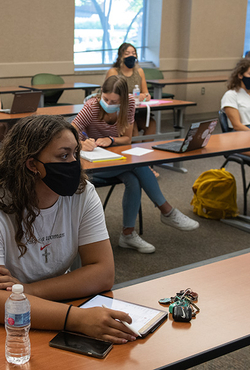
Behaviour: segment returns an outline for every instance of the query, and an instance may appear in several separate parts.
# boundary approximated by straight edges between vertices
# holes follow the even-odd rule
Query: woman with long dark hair
[[[0,153],[0,315],[3,323],[4,311],[4,304],[10,293],[13,284],[22,284],[31,304],[32,319],[31,323],[33,328],[53,330],[62,330],[63,328],[117,343],[125,343],[129,340],[135,340],[135,334],[118,320],[131,323],[131,318],[125,313],[102,308],[83,309],[54,301],[70,300],[87,296],[111,289],[114,279],[114,261],[101,203],[93,185],[88,181],[81,167],[80,158],[80,143],[76,129],[60,116],[31,116],[18,121],[5,137]],[[78,252],[81,259],[81,267],[73,271],[69,270]]]
[[[133,97],[128,94],[128,89],[125,77],[113,75],[106,79],[102,87],[102,93],[88,100],[83,107],[72,123],[77,128],[82,139],[82,149],[86,151],[92,151],[96,146],[105,147],[116,145],[129,144],[131,140],[134,119],[135,105]],[[120,247],[134,249],[141,253],[154,253],[155,247],[145,241],[138,235],[134,229],[137,215],[139,210],[141,199],[141,189],[143,189],[151,200],[159,209],[161,213],[161,221],[165,224],[176,228],[180,230],[192,230],[198,227],[199,223],[182,214],[179,210],[172,207],[167,201],[163,195],[156,179],[150,168],[146,166],[132,169],[133,170],[120,169],[116,170],[99,172],[95,177],[103,179],[113,177],[118,177],[125,185],[125,190],[122,203],[123,211],[123,229],[120,235],[119,242]]]

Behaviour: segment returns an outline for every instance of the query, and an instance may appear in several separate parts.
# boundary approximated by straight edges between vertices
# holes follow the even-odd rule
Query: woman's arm
[[[148,91],[147,84],[144,72],[142,68],[139,68],[138,71],[141,77],[142,83],[142,87],[140,95],[140,101],[144,101],[142,100],[149,101],[151,98],[151,96]]]
[[[241,123],[240,115],[238,109],[231,107],[224,107],[224,111],[231,122],[233,126],[234,130],[239,131],[248,131],[249,129],[249,128]],[[250,122],[249,123],[250,125]]]
[[[82,141],[81,142],[81,149],[84,151],[93,151],[94,148],[98,146],[97,145],[95,139],[91,138],[87,138],[86,140]],[[77,127],[75,123],[72,122],[71,124],[73,125],[78,132],[79,133],[80,131],[78,127]]]
[[[133,125],[129,125],[128,129],[127,127],[122,137],[113,137],[114,142],[113,145],[123,145],[130,144],[131,142],[133,129]],[[100,138],[95,141],[97,142],[95,142],[97,146],[106,147],[110,146],[111,142],[111,139],[108,137],[103,137],[105,138]]]
[[[70,331],[83,333],[87,335],[120,344],[135,340],[135,335],[125,326],[117,320],[125,321],[131,324],[131,319],[129,315],[124,312],[106,309],[98,307],[89,309],[84,309],[73,306],[70,310],[67,321],[66,329]],[[56,330],[58,331],[63,329],[67,311],[69,306],[62,303],[54,302],[29,295],[27,295],[31,305],[31,327],[35,329],[50,330]],[[4,304],[11,293],[4,291],[0,291],[0,322],[4,324]]]
[[[79,251],[82,263],[83,266],[67,274],[56,277],[43,280],[28,284],[19,283],[24,284],[24,292],[41,298],[52,300],[57,300],[74,299],[83,297],[98,293],[112,288],[114,280],[114,263],[112,250],[109,239],[79,247]],[[0,289],[10,288],[14,284],[20,282],[10,274],[8,270],[1,266],[0,269]]]

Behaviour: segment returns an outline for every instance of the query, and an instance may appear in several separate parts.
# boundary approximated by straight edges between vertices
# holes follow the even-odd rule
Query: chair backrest
[[[41,73],[32,77],[31,82],[32,85],[54,84],[63,84],[64,82],[63,78],[61,76],[53,74],[47,73]],[[48,104],[56,104],[63,92],[62,90],[51,90],[53,91],[48,91],[44,92],[44,102]]]
[[[146,80],[151,80],[164,79],[163,73],[159,70],[155,68],[143,68],[143,69],[145,76]],[[148,89],[152,88],[152,85],[147,83]]]
[[[219,121],[221,126],[222,132],[229,132],[234,130],[228,126],[228,120],[227,116],[224,111],[220,110],[219,113]]]

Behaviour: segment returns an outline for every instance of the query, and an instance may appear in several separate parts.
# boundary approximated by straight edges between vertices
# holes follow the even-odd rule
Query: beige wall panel
[[[13,0],[2,2],[0,16],[0,86],[29,84],[32,75],[42,72],[49,72],[62,75],[66,82],[85,82],[99,84],[103,83],[106,71],[87,71],[74,74],[73,56],[74,30],[74,0]],[[162,0],[162,21],[160,47],[160,68],[164,73],[164,78],[178,78],[191,76],[228,75],[242,53],[243,49],[247,0]],[[186,113],[196,114],[206,112],[216,112],[219,107],[221,97],[226,89],[224,84],[205,84],[205,95],[201,95],[201,84],[193,85],[167,86],[162,91],[173,93],[177,99],[183,99],[197,102],[197,107],[187,108]],[[65,91],[60,99],[61,102],[82,103],[84,92],[80,91]],[[1,95],[6,107],[12,100],[12,95]],[[152,25],[149,32],[153,32]]]
[[[247,4],[247,0],[192,0],[192,16],[191,14],[190,44],[189,57],[194,59],[207,58],[229,58],[236,57],[240,58],[242,56],[244,44],[245,27]]]
[[[169,23],[165,24],[162,29],[162,36],[160,60],[160,69],[164,71],[178,70],[186,72],[207,71],[216,71],[231,70],[243,53],[245,30],[245,25],[247,4],[247,0],[182,0],[174,2],[171,0],[165,0],[163,3],[163,17],[167,11]],[[178,52],[172,53],[173,48],[169,44],[173,42],[178,46]],[[164,38],[163,33],[169,35],[169,39]],[[172,31],[175,33],[172,38]],[[167,54],[166,50],[171,51]]]
[[[46,72],[50,71],[55,74],[58,65],[58,73],[73,73],[73,54],[74,32],[74,0],[12,0],[1,3],[0,22],[1,45],[0,64],[0,76],[13,76],[30,75],[41,72]]]

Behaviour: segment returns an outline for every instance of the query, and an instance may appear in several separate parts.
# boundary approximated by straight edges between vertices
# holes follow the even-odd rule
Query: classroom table
[[[61,115],[66,117],[69,116],[77,115],[82,108],[84,104],[79,104],[77,105],[62,105],[47,107],[38,108],[36,112],[25,113],[13,114],[9,114],[1,112],[0,113],[0,122],[2,121],[6,121],[10,122],[13,121],[17,121],[17,120],[28,116],[45,115]]]
[[[153,86],[154,90],[154,98],[157,99],[161,99],[162,95],[162,88],[169,85],[193,84],[208,83],[215,83],[224,82],[228,80],[228,76],[209,76],[205,77],[191,77],[187,78],[169,79],[148,80],[147,79],[147,83],[149,83]]]
[[[239,252],[156,274],[114,286],[113,290],[105,294],[112,297],[147,306],[168,311],[168,306],[159,304],[158,299],[173,296],[182,289],[190,288],[199,294],[197,305],[201,310],[190,323],[174,322],[171,314],[166,321],[154,332],[145,337],[123,345],[115,345],[105,359],[98,359],[50,347],[48,343],[57,333],[52,331],[30,330],[31,346],[31,358],[29,362],[19,369],[32,370],[43,370],[48,369],[73,370],[84,369],[95,370],[99,369],[108,370],[121,370],[186,369],[243,347],[250,344],[250,321],[247,309],[250,304],[249,268],[250,260],[250,249]],[[17,369],[13,365],[9,365],[4,359],[4,345],[5,333],[4,326],[0,324],[0,335],[2,339],[0,343],[0,355],[2,359],[0,366],[0,370]],[[78,305],[85,300],[78,300],[71,303]]]
[[[222,155],[228,155],[237,152],[242,152],[250,150],[250,132],[239,131],[237,132],[232,132],[220,134],[212,134],[207,146],[203,148],[182,153],[176,153],[154,149],[154,151],[144,155],[140,156],[125,155],[126,159],[93,163],[83,159],[81,159],[83,168],[90,173],[94,173],[101,170],[103,171],[122,168],[129,170],[135,167],[143,166],[156,165],[167,163],[174,163],[182,161],[205,158]],[[156,145],[168,141],[159,141],[139,143],[127,145],[109,147],[107,149],[118,154],[122,154],[123,151],[133,148],[138,147],[149,149],[152,149],[152,145]]]
[[[151,102],[159,101],[159,104],[154,104],[150,105],[150,111],[155,112],[153,113],[158,113],[162,111],[174,109],[176,114],[176,122],[173,122],[175,131],[173,132],[168,132],[167,134],[169,138],[174,137],[183,137],[184,133],[183,119],[185,108],[198,105],[194,102],[178,100],[166,99],[152,99]],[[154,139],[158,137],[159,139],[162,134],[161,131],[161,120],[156,117],[156,135],[147,135],[147,139]],[[147,111],[147,106],[142,102],[140,106],[136,107],[136,112],[143,111]],[[145,137],[134,137],[133,140],[141,140],[145,139]],[[165,101],[165,103],[162,102]]]
[[[82,108],[84,104],[80,104],[76,105],[72,105],[45,107],[38,108],[36,112],[34,113],[9,114],[0,112],[0,121],[16,121],[16,120],[27,116],[36,115],[48,114],[49,115],[58,115],[69,116],[76,115]],[[171,133],[164,134],[165,136],[170,137],[183,136],[183,132],[184,128],[183,123],[183,116],[185,108],[191,106],[195,106],[196,104],[195,102],[176,100],[162,99],[159,104],[155,104],[151,106],[151,111],[167,110],[171,109],[176,108],[178,112],[178,119],[176,123],[178,130]],[[148,139],[160,138],[163,134],[160,133],[160,127],[157,135],[151,135],[147,136],[147,140]],[[148,108],[143,105],[136,108],[137,111],[144,111]],[[145,139],[145,137],[134,137],[136,139],[140,138]]]
[[[154,99],[161,99],[162,97],[162,90],[165,86],[172,85],[179,85],[183,84],[188,85],[186,84],[215,83],[224,82],[228,80],[228,76],[208,76],[206,77],[191,77],[187,78],[169,79],[147,80],[148,81],[146,82],[151,84],[154,90]],[[157,112],[156,117],[156,122],[160,122],[161,120],[161,112]]]
[[[20,88],[24,88],[32,90],[37,90],[42,91],[42,94],[39,105],[40,107],[44,107],[44,92],[48,91],[57,90],[73,90],[78,89],[85,90],[85,96],[87,96],[91,94],[94,89],[100,88],[100,85],[85,83],[80,82],[76,82],[76,83],[53,84],[45,84],[33,85],[27,84],[29,85],[20,86]]]
[[[0,94],[6,94],[20,92],[26,92],[30,89],[18,86],[0,86]]]

